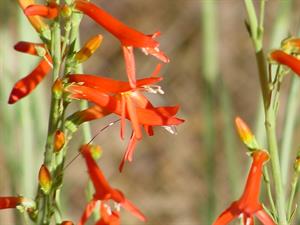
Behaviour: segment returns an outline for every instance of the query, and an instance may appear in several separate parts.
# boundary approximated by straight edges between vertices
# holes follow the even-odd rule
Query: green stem
[[[48,132],[47,136],[46,147],[44,157],[44,165],[53,173],[55,165],[53,153],[53,148],[54,132],[58,129],[62,114],[63,110],[61,100],[57,99],[56,95],[52,92],[51,99],[50,113],[49,117]],[[51,47],[51,53],[53,64],[52,78],[54,82],[59,76],[61,64],[61,39],[60,20],[59,16],[54,22],[52,26]],[[56,190],[52,190],[50,195],[44,194],[42,190],[39,190],[37,198],[38,211],[37,225],[46,225],[50,224],[52,216],[54,212],[52,207],[55,199],[52,199],[55,194]],[[59,0],[55,3],[59,4]],[[39,203],[42,201],[42,204]]]
[[[217,37],[217,3],[214,1],[205,1],[201,3],[202,8],[202,14],[201,12],[202,18],[203,40],[203,75],[206,81],[212,85],[214,84],[216,79],[218,75],[218,47],[217,42],[218,44]]]
[[[285,38],[287,37],[289,28],[290,18],[292,6],[292,0],[286,0],[284,1],[280,1],[279,4],[278,10],[276,13],[276,18],[273,29],[271,37],[270,46],[270,48],[275,48],[279,46],[281,41]],[[261,99],[259,99],[258,107],[257,112],[256,127],[255,131],[256,137],[259,143],[263,146],[265,146],[266,141],[265,128],[263,124],[264,118],[264,109],[263,104]],[[263,29],[262,26],[263,24],[261,20],[261,29]],[[260,18],[263,19],[263,15],[260,15]]]
[[[204,147],[206,150],[206,156],[207,162],[205,166],[206,170],[206,179],[208,187],[208,196],[206,204],[207,211],[205,212],[206,218],[206,224],[212,224],[215,216],[216,204],[216,195],[214,190],[215,184],[215,169],[214,165],[215,155],[215,141],[216,133],[213,114],[214,110],[214,102],[213,90],[216,82],[215,82],[218,75],[217,47],[217,20],[216,22],[217,14],[217,10],[216,8],[217,4],[213,1],[205,1],[201,3],[202,14],[201,12],[203,22],[202,26],[203,30],[203,45],[204,47],[202,52],[204,61],[203,64],[203,76],[205,87],[203,90],[204,102],[203,112],[205,124],[204,125]]]
[[[267,136],[268,146],[271,158],[272,175],[274,182],[275,187],[276,205],[277,210],[278,214],[279,225],[286,225],[287,223],[286,215],[285,210],[285,197],[283,189],[281,172],[278,154],[278,150],[276,134],[276,108],[278,104],[278,97],[277,88],[270,89],[271,84],[272,80],[269,81],[268,76],[264,54],[262,46],[263,42],[263,23],[258,23],[262,26],[258,28],[258,24],[254,6],[252,0],[245,0],[245,4],[248,15],[249,20],[250,32],[252,40],[253,41],[256,53],[256,59],[258,67],[260,82],[263,98],[265,113],[265,124]],[[265,4],[264,0],[262,0],[260,4]],[[264,10],[264,6],[260,8]],[[262,17],[259,19],[262,20]]]
[[[291,190],[290,197],[288,203],[287,214],[290,221],[292,215],[293,205],[294,200],[297,187],[297,185],[299,177],[299,173],[296,171],[295,171],[292,179],[291,186]]]
[[[224,120],[224,131],[226,132],[223,132],[224,138],[224,149],[225,151],[228,168],[228,173],[230,185],[230,190],[232,191],[232,195],[236,198],[238,197],[239,191],[239,179],[240,181],[239,165],[237,157],[236,158],[237,154],[235,153],[236,147],[234,131],[232,124],[233,124],[233,119],[232,104],[230,100],[230,97],[224,83],[222,83],[221,94],[221,104]]]
[[[285,188],[285,190],[287,190],[286,186],[288,181],[288,172],[291,164],[290,159],[292,148],[293,133],[297,117],[298,101],[298,96],[299,92],[300,84],[299,78],[295,75],[293,75],[291,82],[291,86],[289,91],[288,100],[286,108],[285,119],[282,138],[281,149],[281,166],[282,170],[283,184]]]
[[[278,212],[279,225],[286,225],[287,223],[285,211],[285,195],[283,189],[281,175],[279,159],[278,154],[278,149],[276,135],[276,118],[273,109],[269,107],[266,111],[266,123],[265,123],[267,134],[267,138],[269,147],[269,151],[271,156],[271,160],[272,172],[274,181],[276,198],[276,204]]]
[[[266,166],[263,169],[263,174],[266,185],[267,193],[269,201],[272,211],[274,217],[276,218],[278,217],[276,207],[273,199],[271,186],[269,174],[268,169]]]
[[[55,95],[52,93],[49,119],[48,130],[46,149],[45,154],[44,163],[51,171],[53,164],[52,166],[53,141],[54,133],[58,127],[59,125],[59,121],[62,110],[60,104],[60,99],[56,99]],[[59,76],[61,61],[61,40],[60,25],[59,20],[58,20],[54,22],[52,30],[51,49],[51,54],[53,62],[53,69],[52,76],[54,82]]]

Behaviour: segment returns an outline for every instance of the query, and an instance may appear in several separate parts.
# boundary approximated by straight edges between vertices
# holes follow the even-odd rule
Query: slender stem
[[[215,169],[214,165],[215,155],[215,142],[214,138],[216,133],[213,114],[214,110],[214,100],[213,91],[218,73],[217,48],[217,12],[216,8],[217,4],[213,1],[205,1],[201,2],[202,16],[203,25],[202,23],[203,33],[203,44],[204,48],[202,53],[204,61],[203,64],[203,76],[205,84],[205,88],[203,89],[204,103],[203,112],[205,124],[204,125],[205,129],[204,134],[204,147],[206,150],[206,156],[207,162],[205,166],[206,170],[206,178],[208,187],[208,196],[206,204],[207,211],[205,212],[206,218],[206,224],[212,224],[213,220],[215,216],[216,204],[216,195],[214,190],[215,184]]]
[[[236,198],[238,197],[239,191],[239,184],[240,176],[239,165],[237,157],[236,158],[237,154],[235,153],[236,147],[234,131],[232,124],[233,124],[233,120],[232,103],[231,103],[229,94],[226,88],[224,83],[222,83],[221,94],[221,105],[224,118],[224,131],[226,131],[227,132],[223,132],[224,136],[224,149],[225,151],[228,168],[228,173],[230,185],[230,190],[232,191],[232,195]]]
[[[49,119],[47,139],[46,143],[46,147],[44,157],[44,165],[46,165],[49,170],[53,172],[55,165],[53,153],[53,140],[55,131],[58,129],[62,114],[63,110],[60,99],[58,99],[52,92],[51,98],[51,102]],[[54,82],[59,76],[61,64],[61,39],[60,20],[59,16],[53,23],[52,27],[51,46],[51,53],[53,64],[52,78]],[[48,195],[39,190],[37,198],[38,211],[43,211],[38,213],[37,224],[40,225],[46,225],[50,224],[52,216],[54,212],[52,207],[53,201],[53,195],[55,195],[56,190],[52,190]],[[59,5],[59,0],[55,2]]]
[[[202,14],[201,12],[202,18],[203,40],[203,75],[207,81],[213,85],[218,75],[218,57],[217,24],[218,24],[217,19],[217,8],[218,4],[214,1],[203,1],[201,4]]]
[[[278,154],[278,150],[276,134],[276,110],[278,103],[278,96],[277,89],[270,89],[271,81],[268,80],[268,76],[264,54],[262,46],[263,34],[263,27],[258,27],[257,19],[254,7],[252,0],[245,0],[245,4],[248,15],[251,35],[254,45],[256,53],[256,59],[258,67],[259,73],[260,83],[263,96],[264,107],[265,111],[265,123],[266,131],[267,135],[268,147],[271,157],[271,161],[272,173],[275,187],[276,205],[278,211],[278,215],[279,225],[286,225],[287,223],[286,215],[285,210],[285,197],[283,189],[281,172]],[[260,4],[265,4],[263,0],[262,0]]]
[[[266,184],[267,193],[269,201],[272,211],[273,216],[276,218],[278,217],[276,207],[273,199],[271,186],[269,174],[268,169],[266,166],[263,168],[263,172],[264,180]]]
[[[292,5],[293,0],[286,0],[284,1],[280,1],[279,4],[278,10],[276,13],[276,18],[272,32],[270,44],[269,48],[275,48],[279,46],[282,39],[283,40],[288,34],[290,21]],[[256,126],[255,133],[259,143],[263,146],[265,146],[266,141],[265,128],[263,124],[264,118],[264,109],[263,104],[261,99],[259,99],[258,107],[257,112]],[[262,30],[263,28],[263,19],[262,10],[261,12],[260,19],[261,17],[260,26]]]
[[[295,170],[292,180],[291,184],[291,188],[290,199],[289,197],[287,212],[288,218],[290,221],[291,215],[292,217],[293,204],[294,200],[297,187],[299,177],[299,173],[296,171]]]
[[[279,159],[278,154],[278,149],[276,135],[276,130],[275,123],[276,119],[275,117],[274,110],[269,108],[266,111],[266,124],[267,137],[269,148],[269,150],[271,157],[272,170],[275,188],[276,200],[276,207],[277,205],[279,224],[283,225],[287,224],[285,212],[285,197],[283,189],[281,175]]]
[[[285,188],[285,190],[287,190],[286,186],[288,181],[288,174],[290,163],[291,165],[290,159],[292,148],[293,133],[297,117],[298,101],[298,96],[299,92],[300,84],[299,78],[295,75],[293,75],[291,82],[291,86],[289,91],[288,100],[286,108],[285,120],[284,125],[282,137],[281,150],[281,164],[282,170],[283,184]]]
[[[58,127],[58,125],[61,113],[60,100],[55,98],[55,97],[52,92],[49,120],[48,131],[46,149],[45,154],[44,163],[51,171],[51,169],[53,165],[51,165],[52,161],[53,145],[53,136],[55,131]],[[54,82],[59,76],[61,61],[61,40],[60,25],[59,20],[56,20],[53,24],[52,30],[51,47],[51,52],[53,63],[53,69],[52,76]]]

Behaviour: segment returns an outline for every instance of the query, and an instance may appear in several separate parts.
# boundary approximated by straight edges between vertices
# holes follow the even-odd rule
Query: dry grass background
[[[171,63],[163,67],[164,80],[161,84],[166,93],[163,97],[153,96],[155,104],[181,104],[180,115],[187,122],[178,127],[178,135],[172,136],[162,129],[155,129],[156,135],[152,138],[145,137],[138,146],[133,164],[127,164],[123,173],[119,174],[117,168],[127,143],[119,139],[119,129],[118,124],[99,135],[95,142],[102,146],[104,153],[99,163],[113,186],[120,188],[149,218],[148,225],[189,225],[204,224],[208,190],[213,189],[216,194],[217,201],[216,212],[219,213],[233,198],[228,187],[228,174],[223,146],[224,123],[218,84],[214,90],[215,100],[213,113],[217,130],[215,157],[216,178],[214,186],[207,186],[205,177],[207,173],[205,166],[207,160],[203,146],[205,134],[203,115],[203,92],[204,84],[202,75],[203,57],[202,51],[201,10],[205,0],[153,0],[149,1],[133,0],[100,0],[95,2],[128,24],[146,33],[152,33],[159,30],[163,33],[160,39],[161,47],[171,59]],[[215,65],[219,67],[220,76],[228,90],[234,115],[241,115],[253,128],[256,115],[259,90],[255,60],[251,43],[244,25],[244,21],[246,17],[243,2],[235,0],[216,0],[218,28],[218,57]],[[0,150],[12,152],[15,162],[22,147],[16,143],[21,140],[22,134],[18,120],[7,121],[3,111],[8,109],[15,119],[21,115],[15,115],[14,108],[5,104],[12,82],[25,73],[18,74],[16,69],[21,61],[18,54],[12,50],[13,44],[19,40],[16,15],[16,2],[8,0],[1,0],[1,24],[0,31],[6,34],[0,38],[1,86],[0,136],[5,137],[10,136],[14,142],[15,148],[7,149],[7,139],[2,138]],[[122,55],[118,41],[86,17],[82,23],[82,42],[98,32],[104,35],[104,41],[101,47],[91,59],[84,66],[87,73],[105,75],[125,80],[125,70]],[[78,158],[66,171],[66,184],[63,192],[66,207],[65,211],[70,218],[77,222],[85,203],[84,191],[87,181],[86,170],[82,159]],[[13,186],[6,159],[0,152],[0,195],[23,193],[20,185]],[[272,24],[279,10],[279,1],[267,1],[265,26],[266,44],[271,39]],[[151,73],[156,60],[137,51],[138,74],[147,75]],[[47,116],[43,115],[42,124],[32,117],[33,128],[38,125],[40,130],[32,129],[35,142],[41,143],[46,135],[47,123]],[[245,151],[236,138],[238,147],[234,151],[240,162],[248,161]],[[128,213],[122,212],[122,218],[125,225],[141,224]],[[79,134],[69,151],[70,158],[76,154],[81,138]],[[11,225],[7,211],[0,213],[0,224]],[[49,106],[49,98],[45,95],[39,108],[46,113]],[[112,118],[92,124],[94,134]],[[292,18],[293,24],[289,29],[293,35],[298,28],[299,20],[296,16]],[[34,95],[44,95],[47,85],[45,80],[42,85]],[[16,173],[13,177],[20,177],[24,175],[20,166],[16,163]],[[34,167],[38,169],[41,162],[40,156],[34,159]],[[299,4],[294,4],[293,12],[299,12]],[[36,155],[42,155],[43,149],[35,149]],[[240,172],[244,176],[247,170],[243,165]],[[244,177],[240,181],[240,191],[244,185]],[[2,79],[7,76],[6,70],[14,77]],[[3,84],[2,80],[10,80],[10,85]],[[286,80],[284,94],[289,86]],[[32,174],[36,178],[37,170]]]

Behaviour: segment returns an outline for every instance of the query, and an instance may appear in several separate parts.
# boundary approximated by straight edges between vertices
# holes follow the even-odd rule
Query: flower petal
[[[84,225],[86,223],[93,212],[93,211],[96,206],[96,202],[98,201],[94,200],[91,200],[86,206],[84,211],[78,224],[79,225]]]
[[[126,100],[124,95],[121,95],[121,126],[120,133],[121,139],[124,139],[125,132],[126,122],[125,117],[126,119]]]
[[[45,47],[45,45],[40,43],[36,43],[21,41],[17,43],[16,43],[14,47],[15,50],[21,52],[33,55],[38,55],[37,49],[36,47],[46,48]]]
[[[69,117],[68,118],[67,120],[69,120],[73,122],[78,125],[84,122],[92,121],[93,120],[102,118],[107,115],[111,113],[109,112],[97,105],[94,105],[84,110],[77,112],[76,112]]]
[[[280,50],[275,50],[270,54],[271,58],[279,63],[284,65],[288,67],[293,71],[299,76],[300,76],[300,60],[295,57],[288,54]]]
[[[214,225],[226,225],[232,221],[234,219],[239,216],[240,213],[237,209],[236,211],[235,203],[233,203],[230,207],[223,212],[221,214],[213,224]]]
[[[38,16],[27,16],[28,19],[32,25],[39,33],[43,32],[43,30],[49,29],[48,25],[44,23],[40,17]],[[20,6],[23,10],[29,6],[35,3],[34,0],[18,0],[18,2]]]
[[[81,11],[86,15],[93,19],[97,23],[103,27],[107,30],[113,35],[120,40],[123,46],[130,46],[143,48],[147,47],[152,48],[158,47],[159,44],[153,38],[125,25],[125,24],[118,20],[98,6],[90,2],[82,0],[75,0],[75,8]]]
[[[133,155],[136,148],[137,143],[138,139],[135,136],[135,132],[133,131],[128,145],[126,149],[123,157],[121,162],[119,166],[119,171],[122,172],[126,161],[127,161],[131,162],[133,159]]]
[[[115,93],[115,94],[132,90],[132,89],[129,84],[129,82],[116,80],[106,77],[102,76],[98,76],[87,74],[72,74],[68,76],[70,82],[84,83],[84,87],[85,86],[97,89],[99,91],[106,93]],[[148,78],[140,79],[136,81],[136,86],[139,87],[156,83],[162,80],[162,77],[150,77]]]
[[[142,212],[135,206],[129,201],[126,198],[125,201],[121,203],[122,207],[123,207],[127,210],[129,211],[138,218],[142,221],[144,221],[145,223],[146,219],[146,218]]]
[[[261,183],[261,179],[263,174],[262,170],[263,168],[263,164],[269,159],[269,155],[266,151],[260,150],[258,150],[253,152],[252,157],[253,157],[253,161],[250,169],[243,194],[238,203],[241,207],[247,207],[249,212],[249,210],[254,212],[259,208],[260,208],[259,200],[259,196]]]
[[[137,115],[136,109],[131,99],[131,97],[126,95],[125,97],[126,101],[126,107],[129,117],[130,121],[131,119],[132,128],[135,134],[135,138],[139,140],[140,139],[142,138],[142,134],[141,129]]]
[[[8,196],[10,197],[0,197],[0,209],[14,208],[18,205],[23,202],[24,198],[20,197],[14,197]]]
[[[10,94],[9,101],[7,103],[12,104],[16,102],[31,93],[41,81],[47,74],[50,71],[51,67],[49,63],[46,59],[43,59],[33,71],[25,77],[18,81],[14,86]],[[49,56],[47,60],[51,60]]]
[[[88,170],[89,175],[94,186],[96,192],[95,197],[97,200],[101,200],[110,199],[113,190],[105,178],[102,172],[92,157],[90,150],[90,145],[85,145],[81,146],[80,151],[84,158],[85,159]]]
[[[59,13],[59,7],[56,3],[52,2],[48,4],[50,5],[49,6],[41,5],[36,4],[30,5],[29,6],[25,8],[24,12],[26,16],[39,16],[50,19],[53,19],[57,17]]]
[[[124,46],[122,47],[123,51],[124,59],[125,59],[126,71],[128,77],[129,83],[132,88],[135,88],[136,86],[136,71],[135,60],[133,52],[133,47],[129,46]]]

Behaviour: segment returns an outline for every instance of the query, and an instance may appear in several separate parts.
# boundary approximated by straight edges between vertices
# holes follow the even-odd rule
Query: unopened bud
[[[66,18],[69,18],[70,17],[72,13],[72,9],[67,5],[63,5],[61,8],[61,15]]]
[[[48,194],[50,192],[52,185],[52,178],[50,173],[48,169],[45,165],[42,165],[39,172],[39,183],[42,191],[46,194]]]
[[[54,83],[52,87],[52,91],[54,95],[55,99],[60,99],[62,97],[63,91],[63,83],[61,79],[59,77]]]
[[[103,37],[102,35],[96,35],[87,41],[83,47],[82,47],[80,51],[76,53],[75,58],[79,64],[87,60],[97,49],[100,45],[102,41]]]
[[[64,133],[60,130],[58,130],[55,132],[54,139],[54,152],[59,152],[63,147],[65,143],[65,137]]]
[[[253,135],[251,131],[247,125],[240,117],[236,117],[235,122],[238,133],[240,137],[243,142],[250,150],[259,149],[259,147],[256,140],[254,135]]]
[[[300,51],[300,38],[296,38],[292,37],[294,38],[289,38],[282,41],[281,45],[281,49],[286,52],[291,53],[298,53],[299,55]]]

